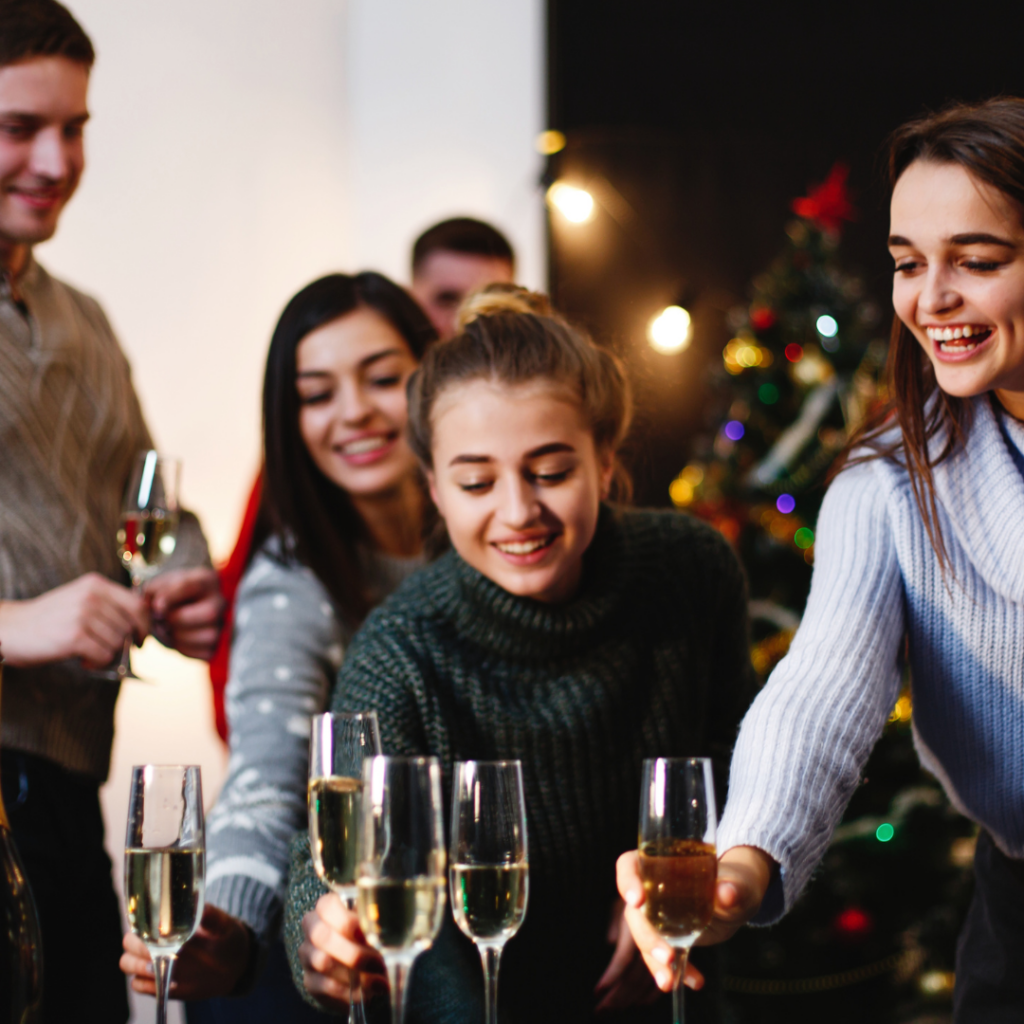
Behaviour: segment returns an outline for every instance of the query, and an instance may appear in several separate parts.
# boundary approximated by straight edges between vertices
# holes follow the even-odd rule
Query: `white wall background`
[[[260,392],[265,351],[277,316],[291,293],[328,270],[378,269],[405,282],[411,242],[423,228],[447,215],[468,214],[489,219],[507,232],[517,249],[523,283],[543,285],[543,211],[533,139],[543,127],[542,0],[179,0],[173,3],[66,0],[94,40],[99,55],[91,86],[87,173],[55,239],[37,250],[48,269],[101,299],[121,338],[157,445],[184,459],[183,498],[202,518],[216,559],[228,554],[258,461]],[[206,669],[151,643],[135,655],[136,670],[154,683],[128,683],[119,701],[112,773],[102,795],[118,886],[130,765],[146,761],[201,763],[208,804],[221,783],[225,757],[213,731]],[[152,1000],[135,1000],[135,1021],[153,1020]]]

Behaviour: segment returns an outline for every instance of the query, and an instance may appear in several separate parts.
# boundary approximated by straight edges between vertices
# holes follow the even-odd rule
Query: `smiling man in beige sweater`
[[[121,499],[136,454],[153,446],[132,385],[128,364],[98,303],[49,275],[33,258],[32,246],[51,237],[84,169],[83,137],[93,46],[73,17],[56,0],[0,0],[0,631],[6,664],[2,728],[2,792],[40,913],[47,981],[44,1020],[125,1022],[129,1012],[119,964],[121,927],[106,853],[97,791],[108,771],[118,686],[93,673],[116,659],[126,638],[140,640],[151,631],[188,656],[208,658],[217,639],[222,603],[201,530],[193,516],[184,516],[173,567],[147,585],[141,596],[125,588],[115,546]]]

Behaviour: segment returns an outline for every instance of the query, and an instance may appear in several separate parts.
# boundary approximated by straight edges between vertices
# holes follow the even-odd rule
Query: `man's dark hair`
[[[507,238],[493,226],[482,221],[467,217],[459,217],[443,221],[429,228],[421,234],[414,244],[412,254],[412,269],[414,276],[425,259],[435,251],[445,251],[507,260],[514,268],[515,259],[513,249]]]
[[[64,57],[91,68],[95,59],[95,51],[88,36],[70,12],[56,0],[0,0],[0,67],[37,57]]]

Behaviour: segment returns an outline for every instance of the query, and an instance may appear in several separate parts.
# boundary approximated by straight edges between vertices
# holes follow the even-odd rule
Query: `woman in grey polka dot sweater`
[[[307,285],[286,306],[271,340],[264,386],[264,483],[251,560],[237,594],[226,705],[231,748],[227,779],[207,822],[207,905],[201,929],[180,953],[172,994],[188,1000],[189,1024],[321,1019],[322,1015],[305,1005],[292,985],[280,940],[280,921],[287,880],[289,839],[304,827],[310,715],[323,711],[348,642],[366,614],[420,564],[425,504],[416,462],[405,440],[406,382],[435,333],[424,315],[402,289],[377,273],[334,274]],[[126,973],[143,974],[149,959],[143,948],[121,960]],[[134,983],[142,991],[153,984],[143,976]]]

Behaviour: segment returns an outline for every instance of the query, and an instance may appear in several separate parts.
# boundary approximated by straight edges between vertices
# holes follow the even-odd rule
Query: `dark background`
[[[596,217],[580,226],[551,217],[551,288],[563,311],[627,357],[637,386],[639,414],[629,455],[639,504],[667,505],[667,485],[685,463],[690,443],[701,425],[703,380],[731,335],[726,319],[729,309],[750,299],[750,283],[782,246],[790,201],[824,179],[836,160],[846,161],[860,218],[843,232],[842,261],[862,273],[868,294],[881,306],[880,336],[889,333],[891,266],[885,247],[888,199],[882,154],[887,133],[913,116],[955,100],[976,100],[1000,93],[1024,95],[1024,5],[990,6],[945,3],[782,4],[693,3],[675,0],[548,0],[549,126],[565,132],[569,145],[549,161],[548,174],[589,187],[599,201]],[[661,356],[645,343],[646,324],[659,309],[678,301],[694,314],[694,343],[683,353]]]

